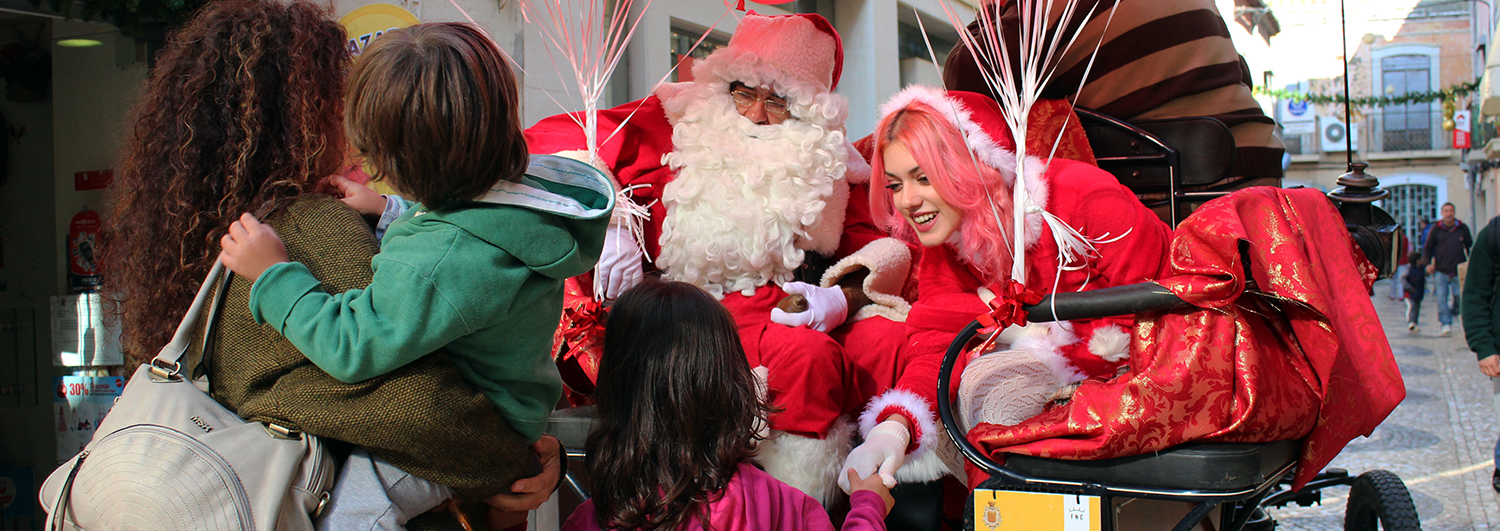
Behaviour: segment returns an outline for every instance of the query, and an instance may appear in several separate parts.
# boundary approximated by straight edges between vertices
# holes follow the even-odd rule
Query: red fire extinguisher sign
[[[74,216],[71,221],[66,244],[68,265],[69,287],[71,292],[78,293],[97,291],[101,278],[99,260],[102,235],[102,220],[94,210],[85,209]]]

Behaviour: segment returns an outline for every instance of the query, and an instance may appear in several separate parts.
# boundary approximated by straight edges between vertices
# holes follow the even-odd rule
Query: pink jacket
[[[832,531],[834,528],[828,515],[818,503],[806,494],[778,480],[751,464],[743,462],[718,499],[710,504],[710,526],[716,531]],[[856,491],[851,497],[851,509],[841,529],[845,531],[885,531],[883,501],[878,494],[868,491]],[[562,527],[563,531],[603,531],[596,521],[593,501],[589,500],[579,506]],[[704,531],[702,525],[694,518],[681,531]]]

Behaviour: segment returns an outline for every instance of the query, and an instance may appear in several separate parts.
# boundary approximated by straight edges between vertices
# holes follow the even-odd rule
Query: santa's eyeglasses
[[[781,118],[789,116],[790,111],[789,106],[785,99],[765,89],[752,89],[740,83],[735,83],[731,86],[730,93],[737,107],[742,112],[752,107],[758,102],[764,102],[764,109],[767,114]]]

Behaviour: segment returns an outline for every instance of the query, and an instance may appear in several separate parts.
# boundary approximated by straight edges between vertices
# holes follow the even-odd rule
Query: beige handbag
[[[170,343],[149,363],[138,368],[84,450],[54,471],[41,486],[40,501],[50,516],[49,530],[99,529],[206,530],[313,530],[313,519],[327,499],[336,475],[335,463],[319,438],[272,424],[249,422],[219,404],[186,376],[194,371],[183,366],[191,335],[224,268],[217,260]],[[205,329],[211,333],[224,286],[214,294]]]

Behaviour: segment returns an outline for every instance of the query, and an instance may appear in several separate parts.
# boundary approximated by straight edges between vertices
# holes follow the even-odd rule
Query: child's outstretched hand
[[[330,177],[330,181],[337,189],[341,196],[341,200],[362,215],[371,216],[379,216],[384,213],[386,206],[386,199],[380,194],[364,185],[340,175],[334,175]]]
[[[884,514],[888,515],[894,504],[894,500],[890,492],[890,488],[885,485],[881,477],[878,473],[873,473],[866,477],[860,478],[857,472],[852,468],[846,468],[846,473],[848,477],[851,489],[851,493],[863,490],[871,491],[877,493],[883,501],[884,505]]]
[[[271,227],[258,221],[252,214],[244,213],[240,219],[231,224],[227,234],[221,238],[222,256],[225,266],[234,272],[253,281],[272,265],[289,261],[283,242]]]

